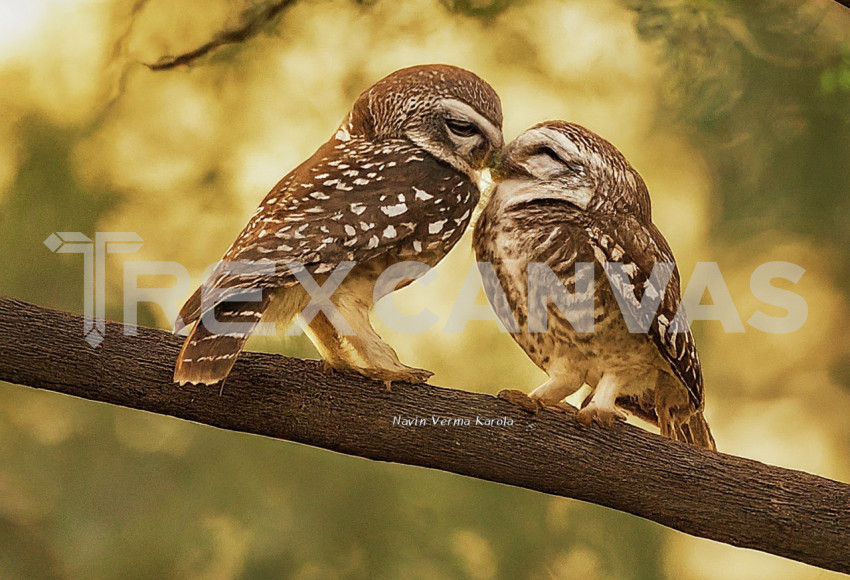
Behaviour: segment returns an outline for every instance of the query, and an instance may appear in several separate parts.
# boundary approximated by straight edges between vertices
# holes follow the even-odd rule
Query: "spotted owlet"
[[[608,426],[625,417],[618,407],[658,425],[664,436],[714,449],[714,441],[703,415],[703,378],[695,344],[680,306],[680,280],[671,249],[651,219],[650,199],[645,183],[621,153],[607,141],[578,125],[554,120],[531,128],[506,147],[497,176],[498,186],[476,225],[473,244],[484,275],[485,291],[502,319],[514,324],[511,335],[535,363],[549,375],[549,380],[529,394],[539,405],[555,405],[587,383],[592,389],[577,417],[584,424],[596,423]]]
[[[175,382],[214,384],[227,376],[249,335],[261,321],[290,323],[310,305],[311,295],[299,281],[306,273],[319,288],[344,264],[352,267],[329,299],[344,322],[334,321],[321,310],[305,330],[321,355],[332,368],[354,371],[386,382],[427,380],[431,372],[405,366],[372,327],[368,316],[374,300],[404,284],[374,293],[377,278],[392,264],[412,260],[432,266],[439,262],[462,236],[479,198],[478,173],[502,145],[500,100],[490,85],[469,71],[446,65],[426,65],[403,69],[389,75],[361,94],[334,135],[304,162],[284,177],[267,195],[208,280],[182,307],[176,329],[196,323],[179,355],[174,375]],[[251,300],[235,293],[253,289],[256,296]],[[244,271],[233,267],[245,263],[257,265]]]

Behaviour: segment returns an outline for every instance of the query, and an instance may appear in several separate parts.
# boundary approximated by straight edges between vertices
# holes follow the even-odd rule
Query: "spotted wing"
[[[621,263],[628,279],[612,277],[610,281],[622,298],[621,310],[625,309],[624,314],[637,321],[648,314],[639,307],[645,292],[656,292],[661,295],[659,308],[649,323],[648,334],[673,372],[685,386],[696,409],[703,408],[703,377],[694,339],[683,312],[676,318],[681,305],[680,277],[670,248],[660,231],[652,224],[645,225],[632,215],[608,220],[603,224],[594,222],[587,225],[586,229],[596,259],[600,264],[611,263]],[[650,283],[653,267],[659,262],[669,264],[673,267],[666,288],[656,288]]]
[[[214,297],[205,299],[205,304],[216,304],[245,289],[286,287],[298,283],[292,271],[302,268],[312,275],[327,274],[343,261],[363,263],[385,254],[406,248],[414,255],[427,248],[445,255],[462,235],[478,198],[478,188],[464,175],[403,140],[376,142],[354,138],[347,141],[331,140],[285,178],[268,194],[203,288]],[[185,326],[201,314],[200,289],[180,315]],[[257,264],[258,268],[247,272],[233,273],[234,264]]]

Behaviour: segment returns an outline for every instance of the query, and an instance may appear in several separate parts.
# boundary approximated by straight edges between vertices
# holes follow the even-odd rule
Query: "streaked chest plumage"
[[[479,261],[491,263],[507,302],[501,310],[492,296],[500,290],[493,286],[496,280],[485,278],[485,288],[500,317],[514,317],[518,331],[510,334],[543,371],[569,369],[584,381],[595,384],[605,370],[625,368],[633,379],[630,389],[636,392],[653,386],[658,370],[670,374],[670,368],[646,334],[629,332],[615,297],[602,268],[596,259],[587,229],[591,224],[563,215],[556,204],[534,205],[497,214],[500,208],[498,203],[489,205],[476,228],[475,246]],[[544,331],[529,310],[530,290],[534,293],[535,283],[529,284],[529,265],[536,262],[548,266],[572,298],[567,307],[592,311],[592,328],[590,332],[577,331],[563,312],[550,301],[546,311],[546,324]],[[576,263],[593,264],[591,297],[575,291],[586,287],[586,280],[577,281]]]

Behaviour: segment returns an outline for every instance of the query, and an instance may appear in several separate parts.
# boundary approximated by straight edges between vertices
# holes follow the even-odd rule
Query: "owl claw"
[[[506,401],[532,414],[536,414],[540,407],[539,403],[535,400],[531,398],[525,393],[521,391],[512,389],[505,389],[500,391],[497,395],[498,398]]]
[[[626,418],[625,414],[614,408],[605,408],[594,405],[591,402],[579,411],[577,415],[577,419],[580,424],[584,426],[588,426],[594,423],[604,428],[612,428],[617,422],[624,422]]]
[[[393,382],[401,382],[415,384],[425,383],[434,373],[428,370],[409,367],[405,367],[397,369],[371,368],[361,368],[355,369],[361,374],[365,376],[382,382],[385,384],[387,391],[391,391],[391,386]]]

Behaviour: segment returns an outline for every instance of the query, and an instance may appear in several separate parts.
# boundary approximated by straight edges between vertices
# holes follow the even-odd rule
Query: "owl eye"
[[[539,149],[538,154],[547,156],[554,161],[560,164],[564,163],[563,161],[557,154],[553,149],[547,146],[544,146]]]
[[[480,133],[476,125],[470,122],[457,119],[446,119],[445,122],[447,127],[451,132],[460,137],[471,137]]]
[[[547,146],[543,146],[538,151],[538,155],[544,155],[556,162],[566,170],[567,172],[578,175],[583,176],[585,172],[582,165],[574,161],[569,161],[562,158],[555,152],[555,150]]]

